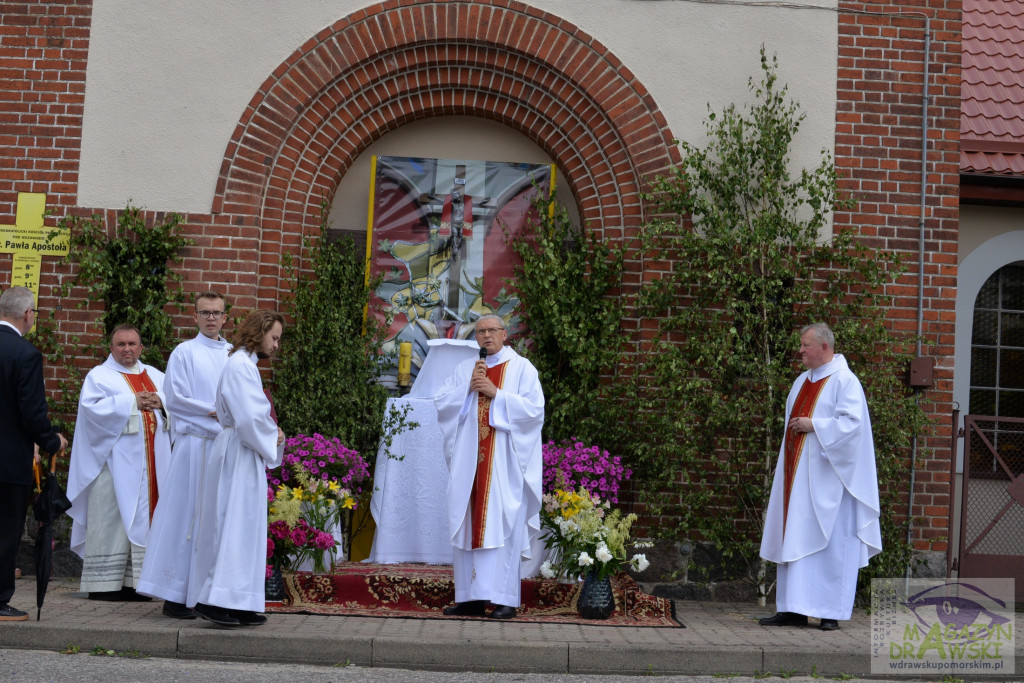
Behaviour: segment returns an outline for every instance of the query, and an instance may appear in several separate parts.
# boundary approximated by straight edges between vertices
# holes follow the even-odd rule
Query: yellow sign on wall
[[[67,256],[70,231],[69,229],[57,230],[56,235],[50,236],[57,229],[44,226],[44,218],[46,206],[46,193],[19,193],[15,225],[0,225],[0,253],[13,253],[12,264],[11,285],[28,287],[38,297],[39,280],[42,256]]]

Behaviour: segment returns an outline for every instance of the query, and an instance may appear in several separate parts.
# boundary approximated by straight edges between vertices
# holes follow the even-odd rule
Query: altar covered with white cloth
[[[404,431],[393,440],[391,453],[403,459],[389,458],[382,452],[378,453],[374,475],[374,489],[371,500],[371,513],[377,526],[368,562],[387,564],[409,562],[436,564],[451,564],[453,555],[447,524],[446,492],[448,484],[448,475],[433,397],[460,361],[478,357],[479,348],[475,341],[444,339],[428,340],[429,351],[408,396],[388,399],[388,408],[409,406],[406,421],[419,423],[416,429]]]

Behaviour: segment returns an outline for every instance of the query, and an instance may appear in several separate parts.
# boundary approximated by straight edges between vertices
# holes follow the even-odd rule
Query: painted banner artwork
[[[384,310],[393,316],[384,350],[393,353],[394,366],[383,379],[391,385],[396,382],[399,342],[412,342],[412,374],[414,378],[428,351],[427,340],[440,338],[471,339],[475,322],[482,314],[497,313],[514,329],[519,302],[506,285],[518,260],[507,238],[518,234],[532,217],[532,199],[537,192],[552,193],[555,173],[554,165],[521,163],[378,156],[373,158],[367,247],[370,275],[384,277],[376,292]]]

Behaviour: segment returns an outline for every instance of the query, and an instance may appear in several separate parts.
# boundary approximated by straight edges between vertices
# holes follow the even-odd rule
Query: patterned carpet
[[[308,572],[284,573],[287,597],[280,603],[267,602],[267,613],[303,613],[329,615],[442,619],[474,619],[480,617],[445,617],[440,610],[453,603],[454,591],[451,567],[446,565],[342,563],[330,574],[312,574]],[[683,627],[676,617],[673,601],[645,594],[627,573],[612,578],[616,607],[612,616],[604,620],[591,620],[580,617],[575,608],[580,585],[537,579],[522,580],[522,604],[516,617],[518,621],[616,626],[653,627]]]

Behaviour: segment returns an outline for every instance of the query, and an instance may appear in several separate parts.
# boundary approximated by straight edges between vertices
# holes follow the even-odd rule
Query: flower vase
[[[316,551],[312,553],[312,573],[317,574],[325,574],[332,570],[334,565],[334,549],[328,550]]]
[[[277,602],[282,601],[286,595],[286,589],[282,571],[279,566],[273,565],[270,576],[265,579],[265,601]]]
[[[597,578],[596,572],[590,572],[584,578],[577,603],[577,610],[581,617],[588,619],[607,619],[615,611],[615,604],[610,577]]]

